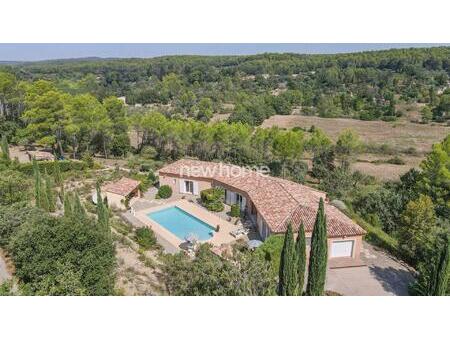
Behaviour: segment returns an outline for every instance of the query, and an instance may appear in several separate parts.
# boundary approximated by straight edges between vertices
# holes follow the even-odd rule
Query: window
[[[194,191],[194,183],[195,182],[186,180],[185,183],[185,192],[188,193],[192,193],[193,195]]]
[[[240,194],[236,193],[236,204],[237,204],[242,207],[243,198],[242,197]]]

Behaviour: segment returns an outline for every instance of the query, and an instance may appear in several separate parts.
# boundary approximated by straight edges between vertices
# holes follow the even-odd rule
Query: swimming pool
[[[203,241],[213,238],[214,228],[187,212],[176,206],[174,206],[164,209],[146,214],[148,218],[156,222],[183,241],[188,235],[193,234],[197,236],[198,240]]]

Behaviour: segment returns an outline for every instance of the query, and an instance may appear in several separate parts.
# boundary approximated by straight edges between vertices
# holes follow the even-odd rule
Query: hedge
[[[65,160],[58,161],[59,167],[61,172],[66,172],[71,170],[80,171],[87,169],[86,163],[81,161]],[[55,165],[54,161],[38,161],[39,170],[43,172],[45,168],[48,174],[53,174],[54,167]],[[20,163],[17,170],[27,175],[32,175],[33,171],[32,162],[28,163]]]

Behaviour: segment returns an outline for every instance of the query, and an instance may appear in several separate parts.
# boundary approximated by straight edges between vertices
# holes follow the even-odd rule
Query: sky
[[[312,54],[326,54],[397,48],[422,47],[429,47],[449,44],[403,43],[384,44],[380,43],[324,43],[320,44],[306,43],[281,44],[271,43],[256,44],[250,43],[233,43],[229,44],[221,43],[212,44],[206,43],[194,43],[190,44],[170,43],[166,44],[156,43],[133,44],[129,43],[85,44],[74,43],[70,44],[65,43],[57,44],[53,43],[39,44],[0,44],[0,61],[34,61],[58,59],[94,57],[111,58],[144,58],[169,55],[237,55],[256,54],[268,52],[275,52],[279,53],[286,52]]]

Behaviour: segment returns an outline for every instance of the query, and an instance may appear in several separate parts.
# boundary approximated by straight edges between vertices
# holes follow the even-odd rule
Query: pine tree
[[[6,135],[3,135],[2,137],[1,144],[2,156],[5,160],[9,161],[10,160],[10,156],[9,147]]]
[[[312,296],[318,296],[323,295],[325,288],[326,273],[328,256],[327,239],[327,233],[326,216],[324,210],[324,203],[322,197],[320,200],[312,236],[308,273],[308,279],[307,283],[306,294]]]
[[[64,209],[64,216],[68,218],[73,217],[73,212],[72,199],[69,193],[65,193],[64,196],[64,203],[63,201]]]
[[[50,176],[47,173],[46,168],[45,171],[45,188],[48,208],[47,211],[54,212],[56,209],[55,196],[53,190],[53,184],[52,184]]]
[[[450,271],[450,258],[449,260],[450,243],[447,235],[445,244],[440,254],[439,261],[434,278],[433,289],[431,294],[435,296],[445,296],[447,290]]]
[[[298,234],[296,241],[295,249],[297,258],[297,273],[298,285],[297,294],[302,296],[303,291],[305,275],[306,267],[306,243],[304,226],[302,221],[299,227]]]
[[[284,240],[283,248],[281,254],[280,268],[279,273],[279,277],[278,294],[281,296],[290,296],[295,295],[298,281],[297,280],[297,274],[296,257],[294,240],[293,235],[292,226],[289,222],[287,229]]]
[[[82,204],[79,196],[77,192],[74,197],[73,211],[74,215],[77,219],[81,219],[83,220],[87,218],[87,214]]]

